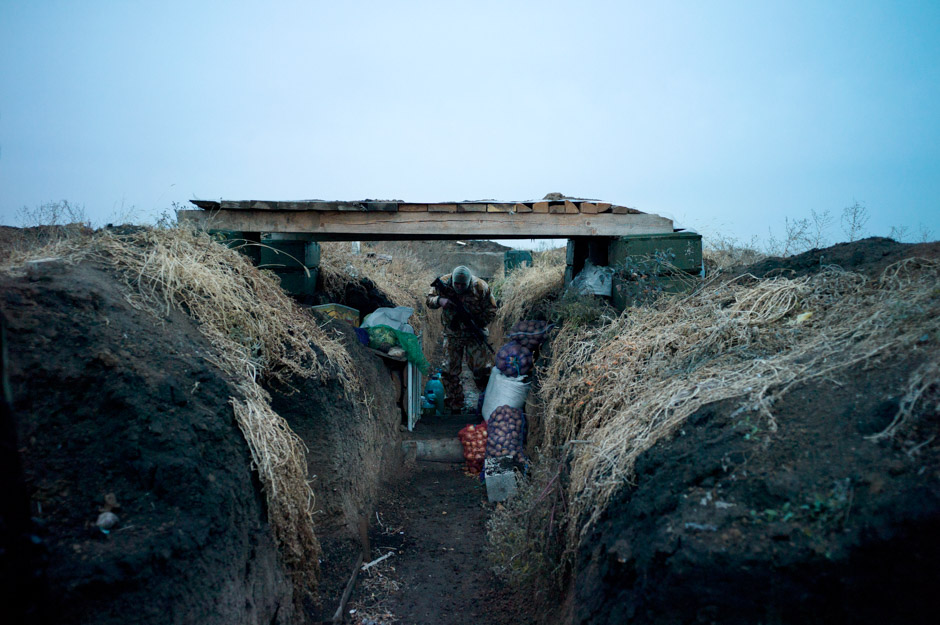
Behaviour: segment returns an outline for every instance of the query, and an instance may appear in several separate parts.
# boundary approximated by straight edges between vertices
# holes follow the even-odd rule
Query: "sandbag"
[[[475,475],[482,471],[486,454],[487,440],[487,424],[484,422],[477,425],[468,425],[459,431],[458,437],[463,447],[463,454],[466,464],[467,471]]]
[[[504,375],[495,367],[493,366],[485,392],[482,410],[483,419],[488,421],[491,415],[498,407],[505,406],[512,408],[524,409],[530,386],[530,382],[525,381],[521,378],[511,378]]]
[[[548,337],[549,332],[554,328],[554,324],[539,320],[522,320],[513,325],[508,335],[508,338],[533,351],[543,343]]]
[[[517,462],[525,462],[524,448],[526,423],[522,409],[505,406],[500,406],[493,411],[487,424],[486,453],[486,459],[510,456]]]

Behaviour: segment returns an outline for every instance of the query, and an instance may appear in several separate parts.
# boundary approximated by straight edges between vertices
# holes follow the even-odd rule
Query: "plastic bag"
[[[411,334],[415,334],[413,327],[407,323],[408,320],[414,312],[413,308],[403,306],[392,308],[379,308],[365,317],[360,325],[364,328],[374,327],[381,325],[387,326],[393,329]]]
[[[425,357],[419,340],[415,335],[382,325],[366,328],[369,335],[369,347],[386,353],[394,347],[399,346],[404,350],[406,359],[417,367],[425,376],[430,370],[430,366]]]
[[[507,406],[520,409],[524,408],[530,386],[530,382],[526,382],[519,378],[511,378],[504,375],[495,367],[493,366],[485,393],[482,409],[482,416],[487,422],[491,415],[498,407]]]
[[[610,267],[594,265],[590,260],[587,260],[583,269],[570,283],[569,288],[574,289],[577,293],[610,296],[612,295],[612,281],[614,270]]]

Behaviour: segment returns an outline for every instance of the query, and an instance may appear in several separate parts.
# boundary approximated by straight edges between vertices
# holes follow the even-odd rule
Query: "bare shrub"
[[[850,243],[863,237],[865,233],[865,228],[869,220],[869,214],[867,208],[856,200],[852,205],[845,207],[842,212],[841,219],[841,224],[843,232]]]
[[[888,238],[898,242],[902,242],[909,237],[908,236],[910,229],[907,225],[902,225],[898,226],[892,226],[888,234]]]
[[[66,200],[61,200],[56,202],[47,202],[34,208],[24,207],[19,210],[17,215],[20,225],[25,228],[44,226],[62,226],[72,224],[78,224],[90,228],[90,223],[86,216],[84,205],[74,205]]]
[[[769,230],[767,247],[768,253],[773,256],[786,257],[808,250],[811,246],[811,222],[808,218],[796,219],[784,218],[784,233],[780,239],[773,232]]]
[[[810,247],[815,249],[826,247],[829,243],[827,233],[834,220],[831,212],[827,209],[817,210],[811,209],[810,229],[807,238]]]

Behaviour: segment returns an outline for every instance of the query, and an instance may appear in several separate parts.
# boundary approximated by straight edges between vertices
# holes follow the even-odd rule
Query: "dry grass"
[[[580,441],[571,466],[569,493],[573,520],[569,540],[574,545],[599,517],[615,491],[630,481],[636,456],[676,430],[686,418],[707,403],[731,398],[740,401],[742,411],[762,414],[770,431],[776,428],[772,405],[795,384],[831,375],[848,367],[871,365],[880,355],[911,349],[923,335],[940,336],[940,300],[937,287],[940,262],[911,259],[890,267],[878,280],[834,269],[807,278],[758,280],[746,278],[724,283],[713,282],[700,292],[685,298],[663,300],[659,307],[632,310],[598,328],[580,331],[563,329],[554,342],[554,358],[541,373],[544,410],[543,449],[559,448],[570,441]]]
[[[95,246],[99,254],[121,271],[129,285],[140,295],[135,301],[144,308],[183,309],[199,322],[200,329],[217,350],[213,360],[222,369],[236,377],[242,397],[230,399],[239,426],[246,438],[268,502],[268,515],[287,567],[299,589],[312,593],[316,587],[320,547],[313,530],[313,493],[308,483],[304,444],[270,407],[270,398],[260,385],[261,380],[288,382],[292,377],[337,378],[349,393],[359,388],[350,358],[343,345],[329,336],[281,290],[274,274],[257,270],[246,257],[212,240],[209,236],[181,229],[159,230],[144,229],[125,236],[100,235]]]
[[[497,346],[502,343],[504,334],[515,322],[527,318],[538,304],[563,287],[565,264],[564,250],[550,250],[533,254],[533,263],[531,267],[526,266],[518,268],[500,281],[496,287],[497,294],[500,300],[500,307],[493,325],[494,331],[490,342]]]
[[[118,270],[130,288],[129,301],[136,307],[150,311],[159,318],[173,308],[181,309],[197,320],[200,329],[216,350],[208,359],[235,378],[240,397],[230,398],[237,422],[247,442],[266,497],[269,521],[299,595],[316,593],[320,547],[313,530],[313,493],[308,483],[304,444],[271,408],[269,394],[260,386],[262,381],[288,382],[293,376],[336,379],[350,395],[361,395],[350,357],[341,343],[329,336],[281,290],[275,275],[256,269],[246,257],[214,241],[207,235],[179,229],[126,228],[71,236],[61,236],[16,250],[8,259],[7,270],[36,258],[55,256],[73,263],[90,256]]]
[[[721,235],[703,237],[703,257],[708,273],[715,271],[721,271],[736,267],[745,267],[763,260],[767,255],[759,250],[759,242],[756,237],[747,242],[742,242],[732,237]]]

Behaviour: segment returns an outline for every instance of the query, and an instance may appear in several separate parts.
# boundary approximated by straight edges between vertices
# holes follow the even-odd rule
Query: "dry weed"
[[[728,282],[711,281],[700,291],[688,297],[662,300],[656,307],[633,309],[597,328],[563,328],[553,343],[553,359],[540,372],[543,422],[537,443],[543,449],[558,449],[575,440],[568,497],[571,507],[568,542],[573,549],[605,509],[613,494],[632,479],[633,464],[639,454],[675,431],[687,417],[707,403],[730,398],[740,402],[742,410],[762,414],[769,430],[776,428],[772,405],[794,385],[811,379],[829,377],[848,367],[869,365],[882,355],[914,348],[924,335],[940,336],[939,262],[911,259],[888,268],[878,280],[830,268],[809,278],[759,280],[747,277]],[[937,355],[912,379],[910,405],[916,402],[920,391],[936,381]],[[902,425],[909,415],[900,413],[893,427]]]
[[[565,262],[564,255],[552,250],[533,254],[533,265],[519,267],[502,280],[498,289],[498,296],[500,300],[500,307],[493,325],[494,331],[491,341],[494,345],[501,344],[504,334],[515,322],[526,318],[530,313],[536,304],[546,299],[551,294],[561,289],[563,285]]]

